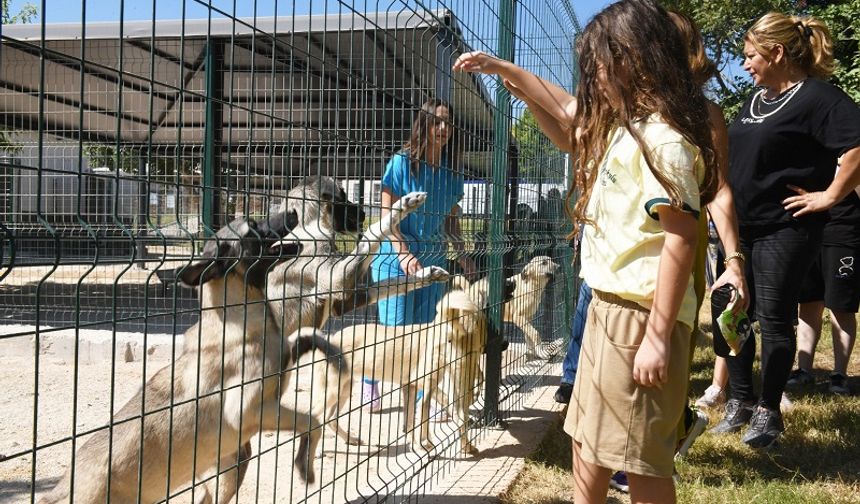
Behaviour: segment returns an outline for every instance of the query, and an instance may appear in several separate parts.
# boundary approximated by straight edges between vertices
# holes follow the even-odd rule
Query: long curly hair
[[[691,72],[687,47],[667,12],[652,0],[622,0],[609,6],[595,16],[587,25],[576,45],[581,78],[576,94],[577,112],[570,129],[573,152],[578,153],[574,160],[574,182],[567,195],[568,210],[574,221],[574,234],[578,233],[580,222],[586,222],[585,211],[598,171],[598,166],[606,152],[610,134],[618,127],[626,128],[639,145],[647,165],[659,183],[667,190],[672,207],[681,208],[683,203],[679,190],[654,162],[652,154],[635,123],[655,113],[699,150],[698,155],[705,165],[704,177],[699,188],[701,204],[705,205],[713,199],[718,184],[716,159],[706,98]],[[620,98],[617,103],[608,99],[606,87],[611,87],[609,94]],[[598,79],[599,70],[605,72],[604,85]],[[576,202],[571,212],[570,206],[574,198]]]

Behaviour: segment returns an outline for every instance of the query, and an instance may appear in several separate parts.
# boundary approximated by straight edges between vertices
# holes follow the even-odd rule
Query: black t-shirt
[[[773,100],[761,101],[758,91],[746,100],[740,112],[729,128],[729,175],[740,226],[762,225],[800,221],[823,224],[827,219],[827,213],[814,214],[795,219],[783,208],[782,199],[795,194],[786,185],[791,184],[810,191],[825,190],[833,179],[838,157],[847,150],[860,145],[860,108],[840,89],[819,79],[808,78]]]

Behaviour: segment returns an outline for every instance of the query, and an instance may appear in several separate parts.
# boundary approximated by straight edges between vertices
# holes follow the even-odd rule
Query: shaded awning
[[[170,20],[46,25],[43,41],[41,25],[3,25],[0,52],[0,123],[16,129],[37,131],[71,140],[158,149],[162,152],[199,152],[207,143],[234,167],[257,174],[294,174],[337,162],[338,173],[352,176],[381,170],[381,162],[403,144],[416,110],[428,96],[440,96],[452,102],[464,134],[465,163],[475,176],[484,176],[489,168],[493,125],[492,102],[479,77],[449,71],[454,58],[466,49],[454,15],[449,11],[403,11],[397,12],[278,17],[252,19]],[[40,70],[40,56],[44,55],[44,74]]]

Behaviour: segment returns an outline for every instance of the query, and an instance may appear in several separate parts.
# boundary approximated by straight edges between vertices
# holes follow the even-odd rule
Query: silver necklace
[[[778,99],[771,101],[766,101],[763,95],[765,91],[764,89],[760,90],[754,97],[750,104],[749,112],[751,117],[755,119],[762,120],[780,111],[801,88],[805,81],[800,81],[791,89]],[[761,106],[762,102],[766,105],[774,105],[779,104],[779,106],[770,112],[764,113],[761,112]]]
[[[761,103],[770,106],[775,105],[785,100],[791,93],[791,92],[797,84],[794,84],[788,91],[781,94],[776,98],[772,100],[765,97],[763,92],[761,95],[760,98]]]

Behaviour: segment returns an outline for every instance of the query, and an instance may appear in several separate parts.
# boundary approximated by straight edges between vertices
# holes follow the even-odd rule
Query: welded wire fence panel
[[[572,42],[578,26],[568,1],[489,2],[242,2],[118,2],[111,12],[96,12],[90,3],[41,1],[29,23],[0,25],[0,380],[8,391],[0,409],[0,501],[22,502],[73,495],[78,502],[195,502],[208,496],[221,502],[399,502],[425,493],[459,459],[471,455],[484,430],[515,408],[564,346],[574,291],[563,204],[569,182],[566,157],[545,138],[522,103],[505,101],[495,78],[450,70],[458,55],[474,49],[496,54],[509,38],[516,63],[571,90],[574,84]],[[484,353],[501,351],[501,364]]]
[[[570,184],[568,154],[557,148],[541,131],[534,115],[522,102],[513,97],[512,134],[516,146],[517,188],[509,223],[513,243],[512,270],[521,277],[515,297],[504,309],[505,338],[514,350],[504,353],[502,364],[502,385],[500,413],[518,409],[529,390],[538,385],[556,382],[546,358],[556,355],[565,356],[569,339],[570,325],[578,282],[573,271],[573,251],[566,237],[572,229],[565,212],[568,188]],[[514,41],[514,63],[573,93],[578,78],[574,47],[575,36],[581,29],[570,1],[543,1],[516,2],[516,25]]]

